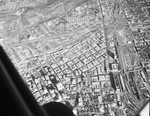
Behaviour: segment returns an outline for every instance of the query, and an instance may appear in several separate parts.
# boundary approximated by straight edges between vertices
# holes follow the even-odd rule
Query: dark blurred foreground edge
[[[74,116],[74,114],[72,110],[66,105],[62,104],[64,103],[55,102],[52,102],[48,103],[44,105],[43,104],[43,108],[47,111],[47,113],[51,115],[49,116]]]
[[[1,46],[0,47],[0,95],[1,103],[0,116],[48,116],[47,114],[39,105],[30,91],[21,78],[21,77],[10,60]]]

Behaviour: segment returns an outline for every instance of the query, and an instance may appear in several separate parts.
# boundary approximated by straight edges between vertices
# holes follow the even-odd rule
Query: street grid
[[[33,2],[30,6],[27,0],[21,4],[19,1],[20,7],[14,2],[11,7],[0,6],[1,9],[5,9],[6,12],[2,14],[0,10],[0,17],[7,15],[0,20],[0,45],[2,45],[26,84],[29,88],[40,106],[52,101],[61,102],[65,104],[67,100],[77,112],[77,116],[93,115],[100,116],[134,116],[150,97],[150,47],[150,43],[149,39],[150,35],[149,28],[149,21],[150,13],[149,7],[150,3],[146,0],[136,1],[136,2],[128,0],[78,0],[76,2],[67,0],[65,1],[57,1],[51,5],[50,0],[43,0],[39,3]],[[11,5],[10,1],[9,6]]]

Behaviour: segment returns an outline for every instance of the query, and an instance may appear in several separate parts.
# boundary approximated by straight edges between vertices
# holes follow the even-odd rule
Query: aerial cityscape
[[[60,102],[65,104],[71,108],[76,116],[134,116],[140,109],[150,98],[150,0],[0,0],[0,44],[4,49],[21,76],[23,80],[30,90],[37,101],[41,106],[52,101]]]

